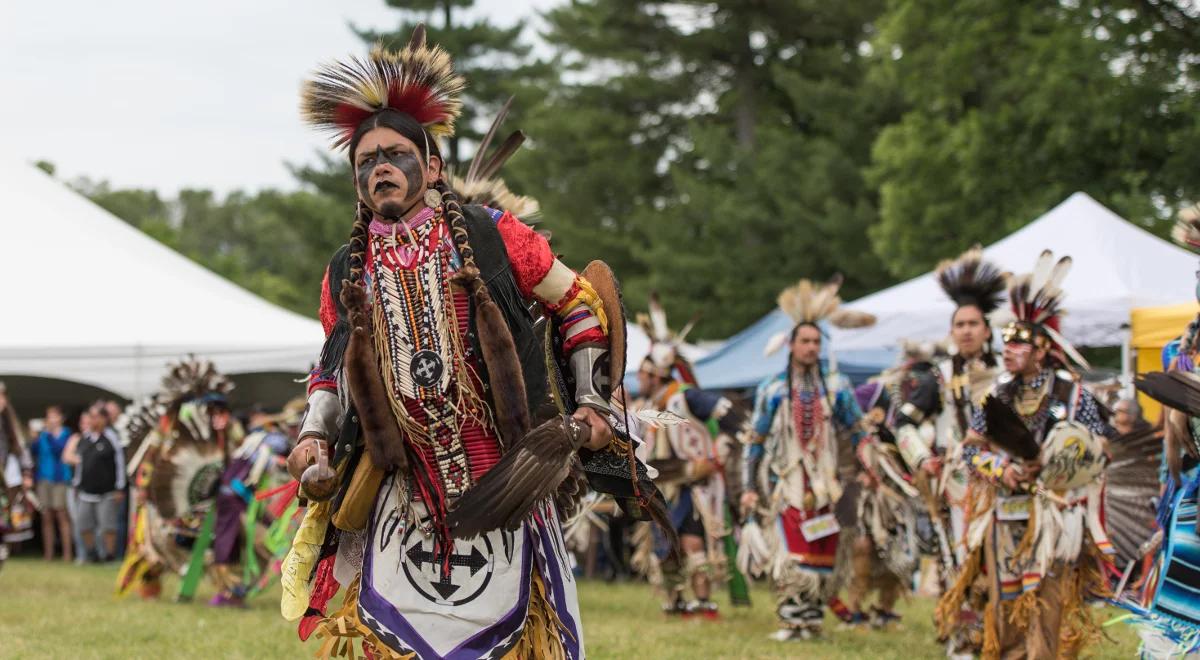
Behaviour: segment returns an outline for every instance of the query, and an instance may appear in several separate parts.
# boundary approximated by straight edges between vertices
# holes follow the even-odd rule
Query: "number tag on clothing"
[[[1001,521],[1024,521],[1030,518],[1031,496],[1015,496],[1013,497],[1004,497],[998,498],[997,509],[997,519]]]
[[[828,513],[809,520],[801,522],[801,532],[806,541],[813,542],[840,532],[840,527],[835,517],[832,513]]]

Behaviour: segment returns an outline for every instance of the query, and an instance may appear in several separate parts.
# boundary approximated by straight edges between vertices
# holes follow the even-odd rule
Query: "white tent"
[[[47,377],[94,385],[130,399],[157,389],[165,363],[190,353],[213,359],[224,373],[307,372],[323,342],[321,324],[270,303],[216,275],[152,239],[30,165],[0,161],[0,303],[6,311],[0,338],[0,374]]]
[[[1073,266],[1064,283],[1066,316],[1063,321],[1063,332],[1068,339],[1080,346],[1121,346],[1132,308],[1187,302],[1194,299],[1196,257],[1121,218],[1086,194],[1079,191],[1029,225],[985,249],[985,256],[1004,269],[1016,273],[1029,272],[1042,249],[1073,257]],[[848,307],[877,315],[878,323],[868,330],[834,331],[833,343],[839,351],[897,347],[902,339],[935,340],[946,337],[952,306],[937,284],[933,273],[929,273],[854,301]]]

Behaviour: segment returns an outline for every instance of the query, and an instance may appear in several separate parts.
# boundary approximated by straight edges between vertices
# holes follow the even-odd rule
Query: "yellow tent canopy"
[[[1136,366],[1138,374],[1162,370],[1161,353],[1164,346],[1182,335],[1188,325],[1200,312],[1200,304],[1190,303],[1156,307],[1136,308],[1131,311],[1131,347],[1136,353]],[[1146,418],[1152,422],[1158,418],[1162,406],[1146,396],[1139,394],[1139,400],[1143,408]]]

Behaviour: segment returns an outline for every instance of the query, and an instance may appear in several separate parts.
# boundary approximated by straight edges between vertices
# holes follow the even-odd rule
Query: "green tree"
[[[864,91],[864,50],[879,3],[654,2],[581,0],[548,12],[546,36],[572,74],[547,91],[545,102],[526,123],[535,145],[511,167],[523,191],[539,197],[546,211],[546,222],[570,258],[600,256],[611,262],[622,278],[631,307],[640,309],[649,290],[658,289],[674,318],[701,314],[698,336],[722,337],[738,330],[772,307],[775,292],[800,276],[826,277],[841,269],[847,275],[849,296],[882,285],[882,272],[863,238],[875,215],[874,194],[862,179],[873,139],[894,104],[884,96],[869,98]]]
[[[385,0],[387,5],[401,12],[401,19],[395,29],[385,31],[355,30],[368,43],[381,43],[389,49],[399,49],[408,41],[417,23],[427,23],[428,41],[441,46],[453,56],[456,70],[468,80],[461,117],[457,123],[456,136],[447,141],[444,155],[452,167],[466,160],[463,141],[477,142],[487,124],[509,96],[518,96],[532,100],[530,82],[546,75],[550,71],[546,65],[529,59],[531,47],[521,38],[526,26],[525,21],[518,21],[508,27],[500,27],[487,18],[468,18],[465,13],[475,5],[475,0]],[[519,122],[522,109],[533,103],[519,102],[514,104],[513,123]]]
[[[1080,189],[1124,216],[1164,233],[1174,205],[1197,192],[1194,148],[1181,153],[1183,140],[1196,137],[1194,87],[1179,67],[1185,51],[1196,48],[1194,40],[1167,48],[1153,38],[1137,37],[1157,21],[1143,13],[1163,2],[993,3],[980,0],[890,0],[875,43],[874,81],[901,94],[907,109],[899,121],[884,130],[875,144],[871,181],[881,192],[881,222],[870,232],[876,251],[894,276],[911,276],[975,242],[991,242],[1013,231]],[[1189,162],[1192,174],[1182,175]]]

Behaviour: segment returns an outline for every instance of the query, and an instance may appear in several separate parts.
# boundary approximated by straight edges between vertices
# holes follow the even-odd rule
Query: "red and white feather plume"
[[[455,122],[461,111],[461,94],[465,87],[465,80],[455,73],[450,55],[440,47],[426,45],[424,26],[418,26],[408,44],[398,52],[390,52],[377,44],[365,59],[353,57],[344,62],[333,62],[319,68],[302,87],[301,113],[307,123],[334,136],[334,149],[345,148],[360,124],[376,112],[388,108],[410,115],[434,137],[449,137],[453,135]]]

